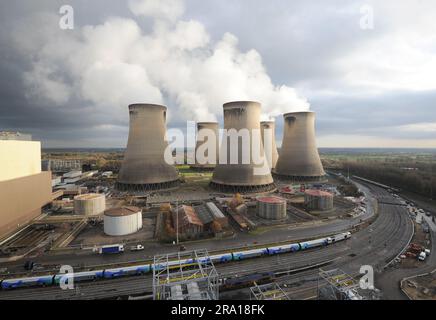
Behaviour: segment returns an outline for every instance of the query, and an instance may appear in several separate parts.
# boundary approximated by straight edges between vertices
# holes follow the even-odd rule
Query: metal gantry
[[[280,286],[279,284],[274,282],[274,283],[267,284],[261,285],[256,285],[250,288],[250,300],[291,300],[289,296],[286,293]]]
[[[380,298],[380,291],[377,289],[362,289],[358,280],[354,278],[340,269],[325,270],[319,269],[317,289],[318,293],[318,300],[375,300]]]
[[[153,296],[154,300],[219,300],[219,291],[218,274],[212,262],[209,257],[207,249],[160,255],[155,256],[152,267],[153,269]]]

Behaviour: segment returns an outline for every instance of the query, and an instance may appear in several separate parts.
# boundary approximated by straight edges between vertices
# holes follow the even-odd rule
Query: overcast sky
[[[222,122],[222,103],[234,100],[256,100],[262,103],[263,118],[276,118],[278,144],[281,139],[283,122],[282,113],[309,110],[316,111],[318,146],[323,147],[436,147],[436,2],[414,0],[368,1],[332,0],[307,1],[273,0],[132,0],[0,1],[0,130],[13,130],[30,133],[46,147],[122,147],[126,145],[128,130],[127,104],[141,102],[164,104],[168,106],[169,128],[184,127],[186,120],[206,121],[215,120]],[[74,9],[74,30],[60,29],[60,7],[67,3]]]

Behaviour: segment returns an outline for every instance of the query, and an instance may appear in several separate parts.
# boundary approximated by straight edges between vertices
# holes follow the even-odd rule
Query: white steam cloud
[[[24,81],[28,85],[31,98],[37,97],[49,100],[59,105],[74,99],[85,100],[101,109],[117,109],[124,113],[127,104],[140,102],[166,104],[170,107],[169,116],[181,120],[212,121],[222,112],[222,103],[237,100],[256,100],[263,104],[263,118],[273,117],[289,111],[300,111],[309,109],[309,102],[299,96],[293,88],[284,85],[278,86],[273,84],[265,69],[260,55],[255,49],[242,53],[238,47],[238,38],[226,32],[217,43],[210,43],[210,37],[203,24],[194,20],[185,21],[181,19],[184,11],[184,2],[177,0],[130,0],[129,7],[134,15],[153,20],[152,31],[144,33],[135,20],[118,17],[110,17],[102,24],[77,28],[73,31],[51,30],[46,23],[57,25],[59,16],[38,15],[33,17],[33,25],[41,30],[40,36],[29,42],[15,43],[32,56],[32,69],[24,75]],[[16,30],[15,39],[25,36],[26,29]]]

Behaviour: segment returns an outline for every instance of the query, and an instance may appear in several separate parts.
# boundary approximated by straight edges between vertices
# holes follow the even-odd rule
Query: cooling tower
[[[261,121],[261,126],[262,140],[264,144],[264,149],[267,156],[269,151],[271,154],[271,161],[270,168],[273,169],[275,168],[278,158],[277,145],[276,147],[275,136],[275,122],[273,121],[263,121],[262,123]],[[271,139],[272,139],[271,143],[271,147],[269,149],[266,145],[264,135],[265,130],[271,130],[272,135]],[[269,158],[267,157],[267,158],[269,162]]]
[[[197,125],[197,141],[195,149],[196,160],[194,164],[190,167],[197,170],[209,170],[215,168],[218,162],[219,150],[219,126],[217,122],[198,122]],[[215,155],[209,153],[209,150],[205,147],[209,144],[212,148],[212,144],[208,141],[209,138],[212,139],[215,146]],[[208,163],[204,163],[204,161],[199,162],[199,156],[206,158],[207,162]],[[212,132],[214,137],[208,137]],[[196,152],[200,150],[199,154]]]
[[[179,179],[177,171],[173,165],[167,164],[164,158],[164,154],[168,144],[165,139],[166,129],[166,114],[167,108],[163,106],[150,104],[134,104],[129,106],[130,124],[128,142],[124,157],[118,177],[116,188],[122,191],[149,191],[173,188],[179,184]]]
[[[256,102],[242,101],[240,102],[232,102],[224,104],[223,108],[224,112],[224,133],[220,153],[219,162],[214,171],[211,183],[211,187],[222,192],[238,192],[243,193],[272,191],[275,187],[268,165],[264,156],[263,145],[261,141],[260,120],[261,105]],[[235,132],[242,133],[241,129],[245,129],[249,139],[248,143],[243,143],[243,138],[233,139],[228,134],[230,129]],[[256,151],[261,159],[261,162],[253,156],[251,148],[247,150],[247,146],[250,148],[251,140],[257,136]]]
[[[318,152],[316,144],[315,129],[315,112],[296,112],[284,114],[284,129],[282,145],[276,167],[273,173],[282,178],[298,181],[315,181],[322,180],[325,174]]]

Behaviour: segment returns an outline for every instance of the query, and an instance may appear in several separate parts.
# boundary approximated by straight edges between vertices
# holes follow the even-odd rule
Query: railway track
[[[409,216],[403,207],[379,204],[380,213],[377,218],[369,227],[354,234],[351,240],[342,243],[338,243],[325,248],[261,258],[225,264],[215,265],[221,277],[240,276],[256,272],[271,271],[272,265],[275,271],[285,271],[334,260],[331,264],[332,268],[339,267],[350,273],[356,273],[362,264],[370,264],[377,268],[403,249],[410,232],[408,225]],[[75,290],[62,290],[56,287],[21,289],[0,293],[0,299],[105,299],[119,296],[138,295],[152,292],[152,279],[151,275],[132,277],[98,281],[87,283],[80,283]],[[308,270],[296,274],[279,277],[278,283],[297,286],[308,284],[316,280],[318,270]],[[368,186],[379,201],[390,196],[387,192],[376,187]]]

